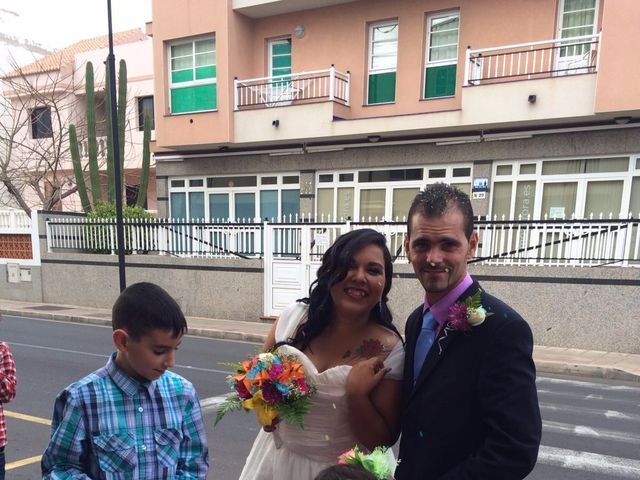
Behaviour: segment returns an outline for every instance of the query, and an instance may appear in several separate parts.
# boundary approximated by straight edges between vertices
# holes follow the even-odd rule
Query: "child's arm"
[[[5,343],[0,343],[0,403],[7,403],[14,399],[16,394],[16,372],[14,360],[10,348]]]
[[[91,480],[84,470],[80,460],[83,455],[86,436],[81,408],[71,393],[65,390],[56,398],[52,423],[52,432],[50,441],[43,455],[41,464],[43,480],[65,479],[74,480]]]
[[[199,401],[197,395],[194,390],[186,406],[183,416],[182,430],[183,434],[183,438],[180,447],[180,457],[178,461],[177,474],[177,478],[182,479],[203,479],[207,477],[208,465],[208,450],[205,430]]]

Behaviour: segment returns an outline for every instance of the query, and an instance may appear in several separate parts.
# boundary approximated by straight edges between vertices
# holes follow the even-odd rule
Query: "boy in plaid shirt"
[[[5,476],[5,448],[7,443],[7,439],[5,419],[3,408],[3,404],[9,402],[15,398],[16,390],[16,372],[15,365],[11,351],[8,345],[4,342],[0,342],[0,480],[4,480]]]
[[[117,350],[102,368],[66,388],[57,398],[54,409],[51,440],[42,458],[42,479],[124,479],[155,480],[164,478],[187,479],[206,479],[208,467],[208,449],[198,397],[192,384],[182,377],[168,370],[175,365],[175,353],[187,328],[186,321],[177,303],[159,286],[149,283],[137,283],[125,289],[116,301],[112,311],[113,340]]]

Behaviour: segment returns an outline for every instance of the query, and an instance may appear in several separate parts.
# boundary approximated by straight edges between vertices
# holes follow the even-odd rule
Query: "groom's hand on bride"
[[[347,378],[346,389],[347,395],[352,397],[361,396],[368,396],[383,379],[390,369],[385,367],[383,361],[376,357],[361,361],[353,366]]]

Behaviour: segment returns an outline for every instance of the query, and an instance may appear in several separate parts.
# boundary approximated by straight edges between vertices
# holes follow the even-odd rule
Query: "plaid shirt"
[[[127,479],[154,480],[167,478],[184,479],[206,479],[208,467],[208,450],[198,397],[192,384],[176,373],[166,372],[156,381],[140,382],[129,376],[115,365],[115,353],[104,367],[66,388],[57,398],[54,409],[51,440],[42,458],[43,479]]]
[[[9,402],[15,398],[16,392],[16,372],[15,365],[11,351],[8,345],[4,342],[0,342],[0,447],[6,446],[7,442],[6,426],[4,413],[2,404]]]

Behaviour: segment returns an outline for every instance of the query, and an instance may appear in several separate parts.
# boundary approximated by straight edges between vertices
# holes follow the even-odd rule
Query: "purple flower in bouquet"
[[[251,393],[250,393],[246,387],[243,382],[239,382],[235,384],[235,389],[241,399],[247,399],[252,397]]]
[[[277,363],[279,364],[274,363],[268,372],[270,378],[273,379],[277,379],[284,372],[284,368],[282,364]]]
[[[471,327],[467,319],[467,314],[468,306],[463,303],[456,303],[450,307],[449,312],[447,317],[451,327],[455,330],[466,331],[470,330]]]
[[[263,384],[262,391],[263,397],[265,401],[271,404],[277,404],[281,402],[283,398],[282,394],[271,382],[267,382]]]

